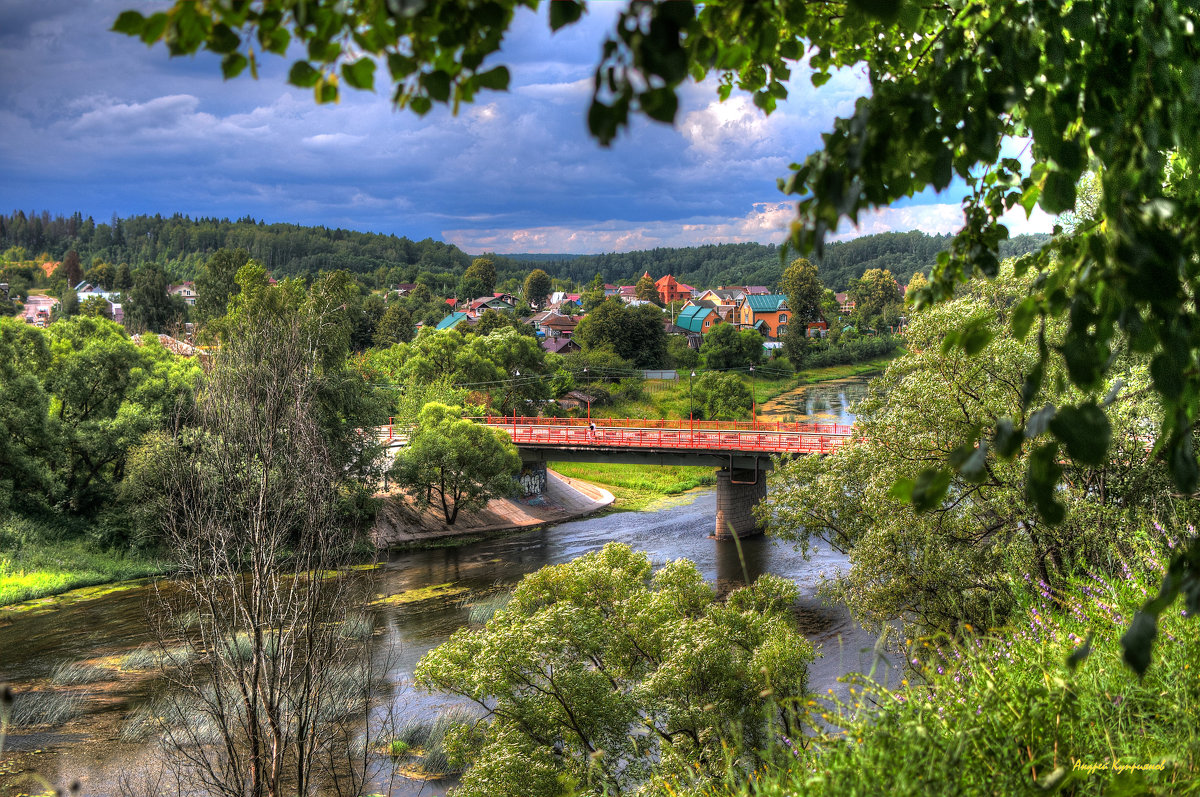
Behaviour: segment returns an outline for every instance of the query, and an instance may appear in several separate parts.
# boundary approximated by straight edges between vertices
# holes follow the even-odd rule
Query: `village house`
[[[482,315],[485,311],[490,309],[499,312],[511,312],[515,310],[515,305],[495,296],[478,298],[468,303],[466,311],[470,317],[476,318]]]
[[[668,274],[655,281],[655,287],[663,305],[667,305],[677,301],[685,301],[691,298],[694,290],[691,286],[678,283],[672,275]]]
[[[550,309],[537,314],[530,320],[537,335],[548,339],[569,338],[573,335],[575,329],[582,317],[560,313],[556,310]]]
[[[540,345],[546,352],[563,355],[567,355],[580,352],[582,347],[570,337],[558,337],[552,338],[548,337],[542,341]]]
[[[780,294],[748,294],[737,308],[737,326],[742,329],[753,329],[770,338],[779,338],[786,334],[789,314],[786,302],[788,297]]]
[[[713,308],[700,305],[691,305],[683,308],[679,313],[674,324],[690,333],[701,334],[707,333],[715,324],[721,323],[722,319]]]
[[[454,312],[444,318],[436,325],[435,329],[439,331],[452,329],[464,322],[468,320],[468,314],[464,312]]]
[[[736,309],[739,300],[746,295],[740,291],[735,289],[718,288],[706,290],[688,301],[684,306],[695,306],[710,307],[715,310],[722,321],[730,321]]]
[[[856,302],[850,298],[848,292],[840,292],[835,294],[835,300],[839,306],[839,312],[845,315],[852,313],[856,306]]]
[[[182,297],[185,303],[190,306],[195,306],[197,296],[193,282],[189,281],[176,285],[172,285],[168,287],[167,291],[169,295],[178,296]]]

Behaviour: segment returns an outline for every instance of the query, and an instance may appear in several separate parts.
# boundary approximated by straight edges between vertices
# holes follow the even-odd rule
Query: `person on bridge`
[[[596,439],[596,427],[594,422],[589,421],[589,439],[594,442]]]

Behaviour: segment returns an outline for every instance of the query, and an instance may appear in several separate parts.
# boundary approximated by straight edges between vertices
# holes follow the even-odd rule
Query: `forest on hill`
[[[342,269],[358,274],[373,272],[382,267],[408,267],[415,277],[416,272],[462,274],[472,259],[453,245],[430,239],[414,241],[404,237],[291,224],[269,224],[246,217],[241,219],[191,218],[183,215],[114,217],[106,224],[77,213],[67,216],[17,211],[0,217],[0,250],[21,246],[30,259],[44,253],[52,260],[62,260],[71,249],[77,251],[83,264],[91,264],[96,257],[111,264],[127,263],[134,269],[156,263],[177,279],[192,278],[201,264],[220,248],[244,249],[277,277],[300,276],[315,278],[319,272]]]
[[[0,252],[18,246],[30,259],[45,254],[49,260],[62,260],[70,250],[76,251],[85,267],[96,259],[112,264],[127,263],[135,269],[152,263],[164,268],[174,279],[192,279],[200,265],[217,250],[243,248],[277,277],[298,276],[313,279],[322,271],[343,269],[356,274],[381,273],[389,282],[411,282],[426,274],[428,283],[454,284],[473,258],[452,245],[429,238],[416,242],[406,237],[291,224],[269,224],[246,217],[239,220],[138,215],[99,223],[77,212],[69,216],[19,211],[0,216]],[[495,256],[498,284],[511,279],[520,283],[529,271],[539,267],[561,282],[584,286],[598,273],[613,284],[633,284],[645,271],[656,277],[670,273],[682,282],[702,288],[730,284],[778,286],[784,265],[778,245],[734,243],[592,255],[535,255]],[[888,268],[903,286],[916,271],[928,272],[952,237],[914,231],[871,235],[829,245],[818,266],[825,287],[843,291],[869,268]],[[1042,247],[1050,235],[1021,235],[1000,245],[1003,257],[1016,256]]]
[[[541,268],[556,277],[586,284],[597,273],[603,274],[607,282],[632,285],[647,270],[654,278],[669,273],[682,282],[700,287],[735,284],[777,287],[785,265],[778,246],[753,243],[734,243],[579,256],[561,255],[558,260],[509,258],[498,258],[498,272],[526,272],[534,268]],[[937,254],[950,246],[952,235],[931,235],[918,231],[900,233],[880,233],[828,245],[818,264],[820,277],[825,286],[836,291],[845,290],[869,268],[889,269],[903,286],[916,271],[928,274],[936,262]],[[1020,235],[1001,244],[1000,253],[1005,259],[1038,249],[1051,239],[1049,234]]]

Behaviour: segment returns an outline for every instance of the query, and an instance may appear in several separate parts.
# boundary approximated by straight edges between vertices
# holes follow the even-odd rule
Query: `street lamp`
[[[755,369],[754,365],[749,365],[749,372],[751,380],[752,415],[752,422],[756,427],[756,404],[754,376]]]
[[[689,432],[694,431],[694,415],[692,393],[692,386],[693,380],[696,375],[695,370],[692,370],[689,377]]]
[[[583,396],[587,396],[588,404],[588,429],[592,429],[592,395],[587,392]],[[584,365],[583,368],[583,379],[586,383],[588,379],[588,366]]]
[[[514,431],[515,429],[516,420],[517,414],[517,403],[518,402],[514,401]],[[514,368],[513,374],[514,380],[521,376],[519,369]],[[517,391],[516,390],[516,384],[513,385],[513,392]]]

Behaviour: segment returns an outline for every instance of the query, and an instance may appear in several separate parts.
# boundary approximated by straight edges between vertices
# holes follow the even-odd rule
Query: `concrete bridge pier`
[[[719,540],[747,537],[763,533],[753,514],[753,509],[766,494],[766,472],[760,469],[737,469],[723,468],[717,471],[716,502],[716,527],[714,537]]]

